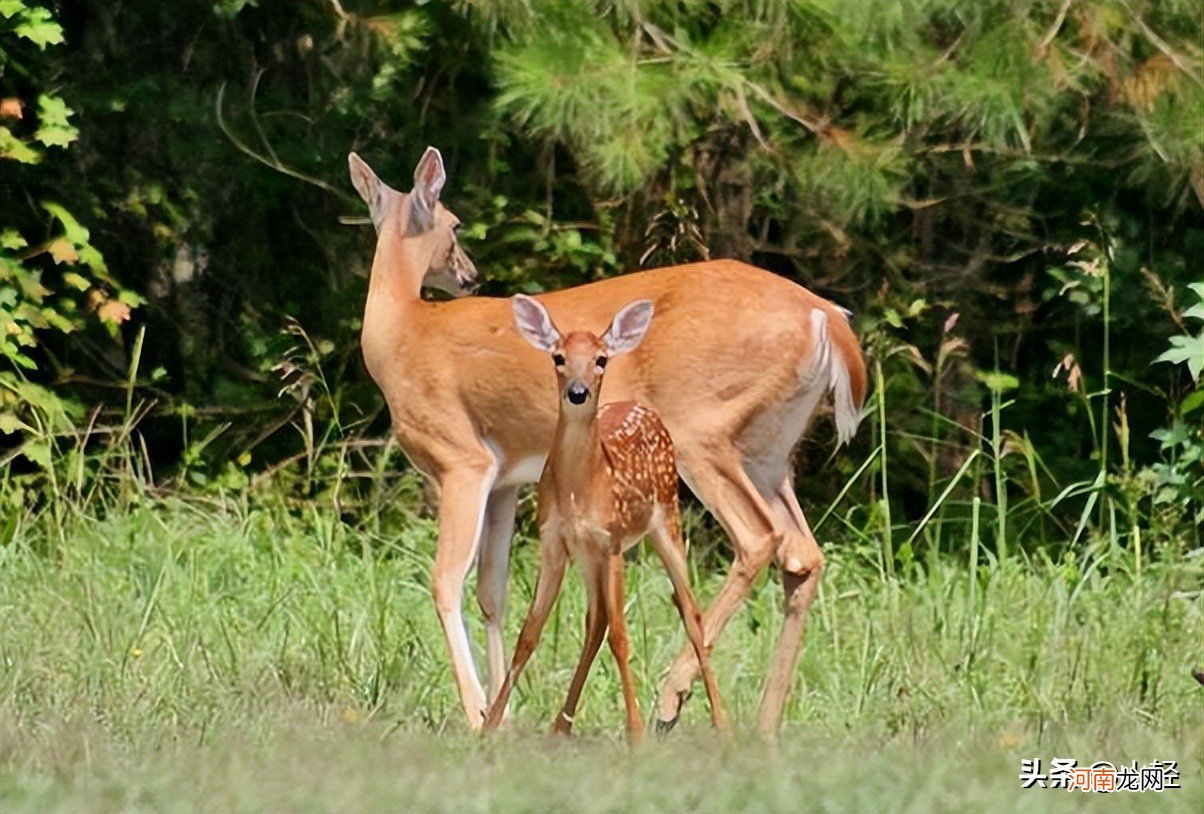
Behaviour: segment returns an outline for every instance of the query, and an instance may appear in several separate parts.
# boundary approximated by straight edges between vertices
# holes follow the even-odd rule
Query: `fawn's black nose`
[[[566,397],[571,404],[578,405],[584,404],[589,395],[589,389],[579,382],[572,382],[566,390]]]

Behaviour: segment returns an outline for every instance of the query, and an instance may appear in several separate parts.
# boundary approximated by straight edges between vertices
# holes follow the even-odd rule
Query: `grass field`
[[[671,737],[630,751],[623,744],[617,676],[605,650],[585,691],[576,741],[553,741],[541,734],[562,698],[579,649],[584,596],[572,577],[516,697],[510,730],[482,741],[464,731],[427,586],[433,547],[432,522],[411,516],[365,532],[318,512],[255,507],[244,500],[157,499],[116,509],[11,518],[11,539],[0,551],[0,811],[154,810],[717,811],[1204,811],[1204,691],[1188,673],[1204,656],[1203,559],[1166,556],[1140,571],[1036,562],[983,563],[972,574],[962,557],[920,557],[909,571],[885,580],[867,552],[829,544],[830,567],[814,614],[780,746],[765,746],[741,730],[729,742],[712,737],[700,693]],[[777,583],[764,581],[721,639],[714,661],[729,708],[743,728],[752,722],[764,668],[779,622]],[[1020,758],[1122,761],[1179,760],[1183,790],[1101,796],[1019,788]],[[660,676],[683,641],[664,576],[642,551],[630,563],[629,615],[644,709],[650,713]],[[515,554],[507,640],[512,642],[533,586],[535,547],[524,539]],[[703,599],[715,594],[719,576],[697,577]],[[694,562],[709,556],[697,530]]]

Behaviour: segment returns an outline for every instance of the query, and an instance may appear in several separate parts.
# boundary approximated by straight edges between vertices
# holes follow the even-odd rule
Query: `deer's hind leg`
[[[791,479],[788,473],[763,490],[788,532],[778,554],[784,592],[784,616],[782,630],[773,654],[763,691],[758,718],[758,727],[762,735],[772,738],[776,736],[792,682],[806,627],[808,613],[817,596],[824,565],[824,558],[798,502]]]
[[[689,487],[721,524],[731,541],[734,552],[734,562],[722,587],[703,617],[705,643],[708,648],[712,647],[725,626],[748,594],[756,577],[772,560],[782,539],[778,519],[744,469],[740,452],[728,442],[705,444],[680,434],[674,438],[678,453],[679,471]],[[692,647],[686,647],[673,663],[662,687],[659,704],[657,730],[665,733],[674,726],[699,668],[699,663]]]
[[[477,599],[484,618],[489,669],[489,700],[497,696],[506,673],[505,645],[503,635],[510,556],[518,494],[518,486],[508,486],[493,491],[488,499],[478,558],[477,579]]]

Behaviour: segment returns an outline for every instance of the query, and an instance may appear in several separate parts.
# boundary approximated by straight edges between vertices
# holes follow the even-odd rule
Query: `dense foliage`
[[[830,461],[827,429],[803,449],[805,506],[851,540],[882,547],[883,560],[908,562],[920,541],[962,547],[971,536],[1052,552],[1092,540],[1131,551],[1139,568],[1143,547],[1196,548],[1204,494],[1203,306],[1204,252],[1204,26],[1196,0],[911,0],[820,0],[528,3],[497,0],[452,3],[87,0],[0,0],[0,338],[5,358],[0,426],[13,478],[55,478],[61,460],[99,467],[114,439],[132,443],[117,457],[152,483],[188,480],[210,489],[274,482],[353,512],[380,489],[342,489],[347,477],[397,464],[377,443],[388,423],[360,363],[355,338],[372,238],[361,208],[346,179],[345,153],[354,148],[401,187],[426,143],[441,147],[452,174],[444,198],[465,222],[464,242],[495,294],[560,287],[637,268],[721,256],[739,257],[793,278],[855,310],[877,391],[854,452]]]

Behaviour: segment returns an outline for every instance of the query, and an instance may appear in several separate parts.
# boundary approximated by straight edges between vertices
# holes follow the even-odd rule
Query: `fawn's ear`
[[[654,309],[653,303],[648,300],[638,300],[627,305],[616,314],[610,326],[601,338],[609,354],[613,356],[632,351],[640,344],[650,325]]]
[[[441,192],[446,180],[446,173],[440,151],[432,146],[428,146],[416,167],[414,175],[414,185],[410,198],[410,219],[409,230],[411,234],[420,234],[429,230],[434,223],[434,213]]]
[[[354,187],[369,207],[372,222],[378,229],[387,209],[388,194],[396,192],[381,180],[364,160],[352,151],[348,156],[348,161],[350,177]]]
[[[519,294],[511,297],[511,304],[517,329],[524,339],[539,350],[550,352],[557,346],[562,336],[555,326],[546,308],[534,298]]]

